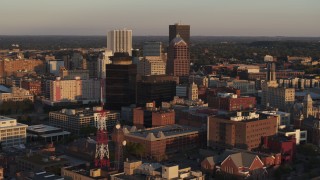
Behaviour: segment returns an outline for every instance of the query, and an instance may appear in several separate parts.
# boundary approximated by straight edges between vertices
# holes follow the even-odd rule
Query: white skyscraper
[[[112,50],[113,53],[120,52],[128,52],[131,57],[132,53],[132,30],[122,29],[118,30],[113,30],[109,32],[108,31],[107,42],[107,48],[111,50]]]
[[[110,64],[112,63],[110,59],[111,56],[113,56],[113,52],[109,49],[106,49],[102,56],[99,57],[97,65],[98,75],[99,78],[104,79],[106,78],[106,64]]]

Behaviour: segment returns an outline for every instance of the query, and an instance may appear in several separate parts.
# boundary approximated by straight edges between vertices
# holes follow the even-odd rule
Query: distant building
[[[197,83],[196,85],[193,81],[193,83],[190,83],[188,90],[188,99],[190,100],[194,100],[192,101],[197,100],[198,100],[198,88]]]
[[[47,72],[52,74],[56,76],[59,76],[60,69],[65,66],[64,63],[64,61],[62,60],[51,60],[46,62],[47,64],[46,63],[47,67]]]
[[[231,93],[217,93],[217,96],[214,96],[211,94],[208,95],[208,106],[213,108],[228,111],[235,111],[248,110],[252,109],[256,107],[256,98],[254,97],[239,97],[235,94]]]
[[[268,72],[267,75],[267,81],[263,84],[262,89],[262,93],[261,104],[263,107],[267,107],[280,108],[278,109],[282,111],[289,112],[290,111],[294,104],[295,98],[295,89],[293,88],[282,88],[277,86],[279,86],[276,80],[275,68],[275,62],[271,61],[267,61]]]
[[[38,73],[45,72],[45,65],[43,61],[41,60],[35,60],[19,59],[15,60],[11,59],[3,59],[5,60],[0,60],[0,77],[2,77],[11,76],[13,73],[19,71],[17,70],[34,71]]]
[[[211,116],[208,119],[208,146],[234,147],[250,150],[259,147],[261,141],[261,137],[273,135],[277,133],[277,116],[267,116],[262,114],[258,114],[254,112],[238,112],[235,114]]]
[[[129,56],[132,56],[132,30],[124,29],[120,29],[118,30],[113,30],[108,32],[107,41],[107,48],[111,50],[112,50],[113,53],[120,52],[125,52],[129,54]]]
[[[154,42],[150,41],[148,42],[144,42],[143,47],[143,54],[144,58],[146,56],[156,56],[160,57],[162,54],[162,43],[160,42]]]
[[[137,63],[137,69],[138,69],[137,73],[140,75],[144,76],[149,75],[165,75],[166,71],[166,64],[160,56],[147,56],[145,57]]]
[[[20,156],[16,158],[17,167],[18,171],[34,171],[32,172],[41,171],[45,171],[53,173],[58,173],[60,172],[56,170],[59,169],[63,167],[64,165],[68,163],[68,160],[66,159],[60,158],[53,156],[47,156],[36,154],[29,154],[25,156]]]
[[[101,91],[100,85],[100,81],[96,79],[82,80],[78,77],[72,80],[64,80],[59,77],[55,79],[57,80],[50,81],[50,97],[48,102],[50,105],[54,105],[55,103],[66,102],[81,102],[85,104],[91,102],[98,102],[100,99],[100,89]]]
[[[70,135],[70,132],[64,131],[60,128],[55,127],[42,124],[38,124],[40,125],[32,125],[27,127],[27,134],[28,138],[32,140],[32,141],[37,140],[47,142],[56,142],[62,140]]]
[[[28,90],[31,94],[36,95],[40,95],[42,91],[41,86],[41,81],[33,79],[25,79],[27,80],[22,80],[21,83],[21,87],[24,89]]]
[[[179,76],[179,77],[184,76],[189,76],[190,66],[190,61],[189,46],[179,34],[175,37],[177,38],[172,39],[169,45],[168,50],[168,54],[167,67],[166,71],[168,75]]]
[[[67,68],[61,67],[60,70],[59,75],[61,78],[61,79],[65,80],[69,80],[73,79],[72,80],[76,78],[76,77],[80,77],[80,79],[84,80],[88,80],[89,78],[89,70],[78,69],[70,70],[65,69]]]
[[[94,168],[89,165],[90,166],[88,166],[84,164],[82,165],[65,167],[61,168],[61,176],[65,178],[66,179],[71,179],[88,180],[108,180],[108,173],[103,170],[99,168]]]
[[[290,117],[290,113],[288,113],[280,111],[263,111],[259,113],[273,116],[277,116],[278,117],[277,120],[279,129],[281,127],[289,127],[291,123],[290,124],[291,119]]]
[[[188,47],[190,44],[190,25],[185,25],[180,23],[176,23],[173,25],[169,25],[169,43],[174,39],[175,39],[177,34],[179,34],[183,40],[187,43]]]
[[[6,101],[14,101],[14,102],[18,101],[29,100],[33,102],[34,100],[34,96],[30,94],[30,90],[29,92],[28,90],[16,87],[11,87],[10,90],[12,91],[8,92],[0,92],[0,104],[1,104]]]
[[[184,84],[182,85],[177,85],[176,88],[176,96],[183,98],[187,98],[188,96],[188,86]]]
[[[167,102],[173,100],[173,99],[176,94],[176,87],[177,81],[178,83],[177,77],[162,75],[159,76],[156,75],[152,76],[145,76],[140,80],[138,80],[137,85],[137,105],[142,106],[149,102],[153,102],[153,100],[156,104],[156,108],[160,106],[162,102]]]
[[[26,130],[28,126],[24,124],[18,123],[17,124],[17,120],[12,118],[1,116],[0,117],[0,139],[1,147],[4,148],[12,147],[14,146],[18,146],[26,143]]]
[[[88,108],[84,109],[63,109],[60,111],[54,111],[49,113],[49,121],[50,125],[64,129],[73,133],[79,134],[82,127],[83,128],[89,126],[96,126],[96,120],[101,117],[100,116],[99,110],[101,110],[101,107],[95,107],[92,109]],[[116,124],[120,119],[120,113],[111,111],[106,111],[106,115],[105,119],[107,127],[110,133]]]
[[[110,59],[113,55],[113,52],[109,49],[105,49],[105,53],[104,51],[103,53],[98,59],[97,69],[98,73],[98,78],[105,79],[106,77],[106,66],[107,64],[111,64],[112,63]]]
[[[154,107],[154,103],[148,103],[147,102],[147,107],[143,108],[137,108],[133,109],[133,125],[139,127],[137,128],[142,128],[146,127],[146,128],[162,126],[167,125],[175,124],[175,114],[174,110],[170,109],[162,109]],[[148,106],[148,104],[153,104],[151,105]]]
[[[204,174],[200,171],[193,171],[192,172],[191,167],[182,167],[177,164],[164,164],[164,165],[157,163],[142,163],[142,161],[125,161],[124,164],[124,172],[122,173],[111,175],[111,180],[124,180],[141,179],[145,179],[146,177],[150,177],[150,179],[164,180],[175,179],[184,179],[201,180],[205,180],[205,174]]]

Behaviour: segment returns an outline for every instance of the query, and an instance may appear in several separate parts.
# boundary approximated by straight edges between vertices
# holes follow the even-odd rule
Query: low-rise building
[[[255,108],[256,104],[256,98],[254,97],[239,97],[235,94],[229,93],[218,93],[216,97],[211,97],[213,96],[208,95],[208,106],[212,108],[219,109],[227,111],[234,111],[249,110]]]
[[[183,149],[193,148],[203,146],[205,143],[205,130],[202,128],[198,128],[173,124],[175,125],[169,125],[141,130],[137,130],[134,126],[130,129],[124,127],[121,132],[123,133],[124,140],[131,143],[138,143],[144,146],[145,150],[143,156],[151,157],[157,160],[163,159],[165,155],[171,153],[176,152]]]
[[[33,79],[25,79],[27,80],[22,80],[21,85],[21,87],[25,89],[30,91],[31,94],[36,95],[40,95],[42,91],[41,88],[41,81]]]
[[[50,97],[49,99],[44,101],[46,104],[53,105],[56,103],[65,102],[81,102],[85,104],[89,103],[90,102],[98,102],[100,99],[101,94],[100,93],[101,89],[100,84],[100,80],[96,79],[82,80],[78,77],[72,80],[63,80],[59,77],[57,77],[56,80],[50,81]]]
[[[153,127],[175,124],[175,111],[172,109],[163,109],[154,107],[154,103],[147,103],[147,107],[143,108],[140,107],[133,109],[133,125],[139,127],[137,128],[141,128],[145,127],[148,128]],[[148,104],[152,104],[149,107]]]
[[[294,137],[288,137],[281,135],[272,135],[274,136],[263,137],[262,142],[262,147],[265,149],[271,150],[272,152],[281,153],[281,162],[283,163],[292,162],[295,156],[296,150],[296,141]]]
[[[236,114],[232,113],[223,115],[211,116],[208,119],[208,140],[207,145],[213,147],[217,146],[224,147],[234,147],[251,150],[251,149],[258,148],[261,142],[261,138],[265,136],[270,136],[276,134],[278,129],[276,116],[269,116],[262,114],[258,114],[255,112],[236,112]]]
[[[18,123],[17,124],[17,120],[12,118],[1,116],[0,117],[0,139],[1,147],[4,148],[16,146],[27,143],[26,142],[26,130],[28,126],[24,124]]]
[[[34,101],[34,97],[31,93],[30,95],[30,91],[27,90],[22,88],[15,87],[11,87],[9,92],[0,92],[0,104],[1,104],[5,101],[18,101],[29,100],[33,102]]]
[[[16,158],[17,168],[18,171],[34,171],[32,172],[41,171],[45,171],[57,174],[60,172],[60,168],[64,166],[64,165],[68,163],[68,160],[61,158],[60,158],[53,156],[46,156],[38,154],[28,154],[25,156],[21,156]]]
[[[32,125],[27,127],[27,135],[29,139],[34,140],[38,140],[46,142],[50,142],[59,141],[63,139],[68,137],[70,134],[70,132],[66,131],[64,131],[60,128],[55,127],[42,124],[38,124],[40,125]]]
[[[65,179],[69,179],[90,180],[108,180],[108,176],[107,172],[99,168],[94,168],[89,166],[91,165],[81,164],[83,165],[65,167],[61,168],[61,176],[65,178]]]
[[[111,180],[121,180],[142,179],[146,179],[147,177],[151,179],[167,180],[168,179],[184,179],[203,180],[205,179],[205,175],[200,171],[192,171],[190,167],[181,168],[178,164],[164,164],[164,165],[157,163],[142,163],[142,161],[127,161],[125,162],[124,163],[124,172],[122,173],[111,175]]]
[[[81,128],[83,128],[89,126],[96,126],[96,122],[100,117],[102,108],[100,107],[95,107],[91,109],[90,108],[80,109],[63,109],[59,111],[54,111],[49,113],[49,123],[54,126],[58,127],[76,134],[80,133]],[[104,117],[108,131],[111,132],[113,128],[120,119],[120,114],[119,112],[109,111],[105,111],[104,116]]]
[[[262,111],[259,113],[273,116],[277,116],[278,122],[278,127],[280,128],[289,127],[290,123],[290,113],[288,113],[280,111]]]

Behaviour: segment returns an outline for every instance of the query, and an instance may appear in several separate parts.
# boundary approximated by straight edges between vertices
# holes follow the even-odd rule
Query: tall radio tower
[[[101,81],[101,109],[98,116],[97,120],[94,122],[96,122],[97,132],[97,140],[95,156],[95,166],[98,167],[110,167],[109,153],[108,142],[108,136],[106,122],[106,113],[103,109],[104,104],[103,101],[103,94],[102,92],[103,88],[102,79]]]

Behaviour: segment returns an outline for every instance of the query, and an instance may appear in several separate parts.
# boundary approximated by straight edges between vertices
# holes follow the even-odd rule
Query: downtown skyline
[[[1,24],[0,35],[93,35],[106,36],[107,32],[113,29],[127,28],[133,30],[133,35],[138,36],[162,36],[168,34],[168,25],[178,22],[185,24],[191,25],[191,36],[302,36],[320,37],[320,24],[316,23],[320,13],[316,8],[320,6],[320,2],[315,0],[304,1],[298,0],[284,0],[280,2],[275,0],[260,2],[252,0],[244,0],[240,3],[235,0],[226,1],[218,0],[204,0],[196,2],[178,0],[172,1],[167,0],[159,1],[136,0],[132,1],[127,0],[117,1],[113,0],[107,1],[95,0],[97,1],[80,0],[76,1],[72,0],[66,1],[59,0],[53,1],[46,1],[32,0],[25,2],[18,0],[3,0],[0,10],[0,20]]]

